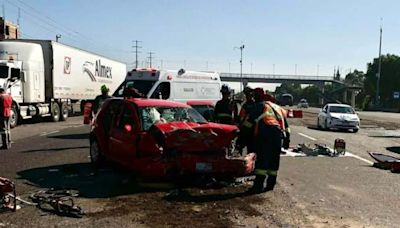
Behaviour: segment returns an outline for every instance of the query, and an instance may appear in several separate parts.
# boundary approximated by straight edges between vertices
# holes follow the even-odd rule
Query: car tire
[[[92,139],[90,142],[90,156],[91,162],[95,167],[99,167],[104,164],[104,156],[101,151],[100,147],[96,139]]]
[[[317,118],[317,129],[321,129],[322,128],[320,124],[319,118]]]
[[[63,102],[61,105],[61,109],[60,112],[61,110],[60,119],[61,121],[65,121],[67,120],[69,115],[69,111],[67,103]]]
[[[328,120],[326,118],[325,120],[324,129],[327,130],[329,130],[328,124]]]
[[[359,130],[360,129],[353,129],[352,131],[353,133],[357,133]]]

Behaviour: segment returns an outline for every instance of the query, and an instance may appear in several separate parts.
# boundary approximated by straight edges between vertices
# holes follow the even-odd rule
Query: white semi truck
[[[36,117],[49,117],[54,121],[67,120],[69,113],[82,111],[86,102],[93,101],[95,97],[100,93],[100,86],[105,85],[109,88],[111,93],[124,81],[126,74],[126,64],[95,54],[69,46],[57,42],[46,40],[6,40],[0,42],[0,87],[5,88],[8,93],[10,93],[13,99],[13,114],[11,118],[11,125],[15,126],[20,118],[25,119]]]

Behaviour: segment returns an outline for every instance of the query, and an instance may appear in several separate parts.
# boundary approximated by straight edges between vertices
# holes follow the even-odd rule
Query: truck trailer
[[[48,117],[53,121],[66,120],[71,112],[82,112],[85,103],[93,101],[96,96],[100,93],[100,86],[105,85],[113,92],[124,80],[127,72],[125,63],[120,62],[92,53],[76,48],[56,42],[48,40],[34,40],[23,39],[19,40],[8,40],[0,41],[0,85],[12,96],[13,100],[11,123],[12,127],[16,126],[20,119],[26,119],[36,117]]]

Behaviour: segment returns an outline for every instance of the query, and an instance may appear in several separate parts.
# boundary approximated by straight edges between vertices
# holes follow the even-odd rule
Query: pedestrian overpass
[[[290,83],[309,84],[313,84],[319,87],[320,91],[320,103],[321,105],[325,103],[324,99],[327,99],[330,94],[325,94],[324,87],[325,83],[330,83],[339,85],[339,89],[337,89],[336,93],[343,93],[343,102],[347,104],[347,94],[349,91],[351,95],[350,102],[353,107],[355,106],[355,96],[359,93],[362,88],[362,86],[348,85],[343,81],[335,79],[333,76],[325,76],[303,75],[294,75],[272,74],[250,74],[246,73],[242,74],[238,73],[220,73],[221,81],[226,82],[241,82],[244,88],[249,83]]]
[[[339,80],[335,80],[333,76],[321,76],[299,75],[292,75],[270,74],[249,74],[247,73],[240,75],[240,73],[220,73],[221,81],[230,82],[242,82],[245,87],[249,83],[291,83],[310,84],[314,84],[318,86],[323,87],[325,83],[334,83],[343,84],[345,83]]]

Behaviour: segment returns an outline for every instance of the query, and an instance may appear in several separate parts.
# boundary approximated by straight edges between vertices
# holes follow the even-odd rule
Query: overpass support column
[[[343,93],[343,103],[347,103],[347,95],[348,97],[347,88]]]
[[[323,106],[325,102],[324,99],[324,83],[319,83],[318,85],[321,93],[322,95],[322,97],[321,95],[319,99],[319,103],[322,107]]]
[[[351,105],[354,109],[355,108],[356,102],[356,100],[355,99],[358,93],[357,91],[352,90],[351,93]]]

